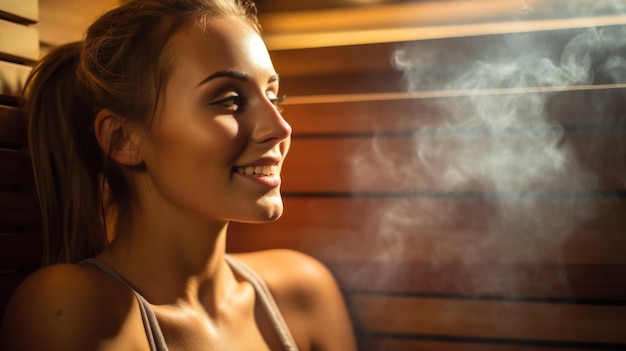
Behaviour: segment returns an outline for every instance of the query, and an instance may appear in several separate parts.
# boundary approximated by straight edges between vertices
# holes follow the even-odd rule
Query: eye
[[[271,103],[280,111],[282,111],[282,108],[279,106],[285,101],[286,97],[285,95],[280,95],[282,96],[278,97],[274,94],[272,94],[274,93],[268,94],[268,98]]]
[[[229,95],[231,96],[224,97],[210,103],[210,105],[225,107],[228,111],[234,112],[241,111],[244,107],[245,103],[245,99],[241,96],[237,95]]]

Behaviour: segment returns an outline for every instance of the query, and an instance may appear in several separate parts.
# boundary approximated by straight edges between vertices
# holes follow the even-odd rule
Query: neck
[[[229,282],[235,279],[224,260],[226,241],[227,223],[208,223],[186,215],[157,216],[133,211],[132,221],[116,223],[114,239],[108,249],[98,257],[116,269],[141,295],[154,305],[188,303],[193,304],[202,296],[203,301],[207,295],[218,301],[225,292]]]

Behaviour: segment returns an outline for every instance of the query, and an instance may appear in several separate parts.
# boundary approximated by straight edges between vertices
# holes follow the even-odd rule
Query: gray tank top
[[[297,346],[268,288],[262,279],[252,270],[242,262],[226,254],[225,259],[234,272],[241,276],[252,285],[280,340],[285,351],[298,351]],[[80,262],[93,265],[115,278],[130,288],[133,292],[138,300],[144,327],[150,347],[150,351],[167,351],[168,349],[157,319],[147,300],[137,292],[113,269],[98,259],[92,258]]]

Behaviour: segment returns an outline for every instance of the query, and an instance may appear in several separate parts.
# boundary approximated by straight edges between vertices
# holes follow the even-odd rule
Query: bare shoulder
[[[331,272],[318,260],[308,255],[294,250],[277,249],[275,250],[266,250],[234,255],[238,259],[253,269],[264,280],[281,309],[298,310],[299,313],[314,314],[325,304],[343,304],[340,290]]]
[[[23,282],[14,293],[5,314],[0,337],[0,348],[15,350],[32,350],[36,349],[57,350],[83,350],[87,349],[106,350],[107,346],[115,343],[115,338],[119,336],[121,327],[137,307],[132,292],[95,267],[67,264],[61,264],[44,267],[34,273]]]
[[[340,289],[330,271],[318,260],[305,254],[296,251],[280,249],[232,255],[249,266],[262,277],[268,286],[295,337],[300,333],[305,333],[311,349],[320,350],[340,350],[345,351],[356,350],[353,332],[348,312]]]
[[[315,294],[322,293],[329,288],[335,288],[335,282],[332,275],[324,265],[313,257],[297,251],[282,249],[268,250],[232,255],[245,263],[261,276],[273,293],[280,294],[292,294],[296,293]]]

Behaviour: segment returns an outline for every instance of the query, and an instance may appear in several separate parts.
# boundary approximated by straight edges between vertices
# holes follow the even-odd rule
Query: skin
[[[249,24],[237,18],[213,18],[202,31],[199,27],[177,34],[171,41],[176,57],[173,72],[167,85],[162,105],[149,132],[123,124],[125,138],[114,148],[113,159],[125,165],[145,164],[145,171],[128,172],[136,187],[137,196],[126,221],[115,226],[114,241],[98,258],[113,267],[150,302],[157,316],[170,350],[282,350],[278,340],[250,285],[231,270],[224,260],[227,225],[231,221],[264,222],[276,219],[282,214],[282,202],[275,175],[263,181],[237,173],[239,166],[273,163],[279,171],[289,148],[291,129],[275,105],[278,88],[277,76],[262,40]],[[137,302],[128,288],[93,266],[64,264],[44,267],[29,277],[16,291],[6,312],[0,343],[0,349],[23,350],[149,350]],[[337,285],[325,267],[309,256],[288,250],[272,250],[234,255],[255,270],[267,283],[300,350],[356,350],[348,314]],[[98,113],[95,124],[96,134],[104,148],[108,135],[122,118],[107,110]]]

